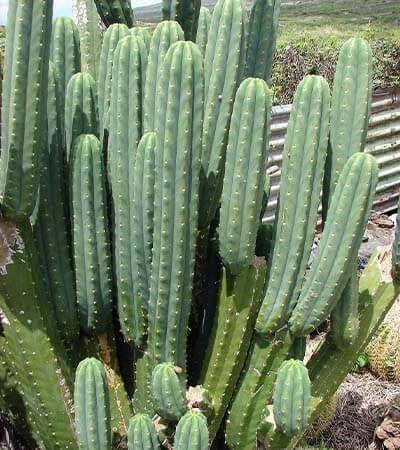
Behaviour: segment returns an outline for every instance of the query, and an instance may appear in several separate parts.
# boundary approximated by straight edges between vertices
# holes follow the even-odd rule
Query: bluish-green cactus
[[[182,377],[182,369],[176,366],[172,363],[161,363],[154,368],[152,374],[152,392],[154,407],[158,414],[167,421],[176,422],[184,415],[187,409],[186,406],[186,388],[184,379]]]
[[[176,428],[174,442],[173,450],[209,450],[209,438],[208,434],[207,421],[205,417],[202,413],[195,411],[189,411],[181,418]]]
[[[71,167],[70,182],[72,186],[72,220],[74,260],[79,317],[81,327],[86,335],[99,334],[110,325],[112,310],[111,283],[111,263],[108,232],[108,223],[103,154],[99,140],[94,135],[81,135],[75,141],[71,158]]]
[[[181,26],[184,32],[186,40],[195,40],[201,3],[201,0],[162,0],[162,20],[173,20],[178,22]]]
[[[0,161],[0,199],[3,211],[10,219],[18,221],[29,218],[35,206],[39,187],[42,155],[46,147],[46,112],[49,56],[52,21],[53,0],[15,0],[10,2],[7,17],[7,34],[5,58],[5,68],[2,93],[2,145]]]
[[[133,417],[129,420],[128,435],[128,450],[159,450],[160,448],[158,441],[156,430],[155,426],[150,417],[146,414],[138,414]]]
[[[91,357],[85,359],[79,363],[76,372],[74,394],[75,420],[75,424],[78,440],[79,450],[111,450],[111,426],[109,396],[106,374],[103,366],[101,362],[95,358]]]
[[[200,9],[197,29],[196,38],[196,43],[199,47],[201,51],[203,56],[205,55],[206,44],[207,44],[210,26],[211,24],[211,13],[208,7],[201,7]]]

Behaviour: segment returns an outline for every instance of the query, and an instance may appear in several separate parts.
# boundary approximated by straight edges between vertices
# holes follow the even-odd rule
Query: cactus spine
[[[40,196],[35,217],[31,219],[45,278],[46,285],[62,338],[70,343],[78,337],[78,326],[77,309],[70,253],[68,226],[68,205],[65,198],[65,177],[68,175],[65,170],[65,148],[62,122],[64,117],[64,112],[62,108],[61,93],[59,86],[58,72],[56,72],[52,62],[49,69],[48,96],[47,106],[48,138],[46,150],[43,155],[44,165],[40,185]]]
[[[176,450],[205,450],[209,449],[209,438],[208,434],[207,421],[205,417],[202,413],[195,411],[189,411],[181,418],[177,426],[175,434],[175,439],[173,449]]]
[[[314,260],[298,301],[289,321],[290,329],[295,336],[305,335],[320,324],[331,311],[339,299],[348,276],[349,270],[354,267],[372,203],[377,182],[377,164],[373,157],[367,154],[357,153],[350,158],[341,174],[331,202],[324,231]],[[339,221],[338,215],[348,219]],[[327,266],[326,261],[332,262]]]
[[[265,80],[270,86],[273,58],[275,53],[278,23],[280,10],[281,0],[255,0],[251,9],[248,27],[246,62],[246,75],[261,78]]]
[[[210,10],[206,7],[202,7],[200,8],[196,38],[196,43],[199,47],[204,58],[206,46],[208,39],[209,32],[211,21],[211,14]]]
[[[154,131],[156,111],[157,110],[156,99],[156,91],[162,70],[162,63],[169,48],[176,42],[184,39],[184,35],[179,23],[172,21],[162,21],[155,29],[151,38],[146,77],[144,104],[144,119],[143,117],[144,132]]]
[[[109,396],[105,370],[101,362],[95,358],[87,358],[79,363],[76,373],[74,393],[75,415],[75,422],[79,446],[80,450],[111,450],[111,437]]]
[[[107,28],[113,24],[124,24],[130,28],[134,26],[136,22],[130,0],[94,0],[97,10],[102,20]]]
[[[155,186],[153,252],[149,307],[149,351],[153,364],[165,361],[172,362],[182,368],[186,368],[186,351],[187,329],[189,317],[196,242],[199,171],[199,164],[201,149],[201,123],[203,115],[203,93],[204,79],[202,59],[200,51],[195,44],[187,42],[177,42],[169,50],[164,60],[162,74],[157,87],[158,109],[155,122],[155,130],[164,146],[156,155],[156,165],[159,169],[155,175]]]
[[[172,422],[176,422],[186,413],[186,400],[185,396],[186,392],[186,387],[181,375],[182,369],[176,367],[171,363],[160,363],[154,369],[152,375],[152,391],[154,406],[157,413],[163,418]]]
[[[130,419],[129,423],[128,434],[128,450],[159,450],[160,448],[158,441],[155,427],[150,417],[146,414],[138,414]]]
[[[2,92],[2,148],[0,160],[0,197],[4,213],[10,218],[17,221],[27,219],[35,207],[40,178],[41,160],[45,142],[47,89],[48,79],[48,66],[52,20],[53,0],[15,0],[10,3],[7,19],[7,34],[4,81]]]
[[[273,333],[286,321],[300,290],[312,246],[319,202],[327,146],[329,119],[329,88],[323,77],[309,76],[301,82],[297,90],[289,123],[284,147],[281,189],[276,226],[276,232],[266,294],[256,324],[256,330],[261,333]]]
[[[254,251],[262,202],[264,180],[266,171],[269,136],[271,117],[272,95],[265,82],[258,79],[246,79],[240,86],[235,97],[229,133],[225,171],[222,195],[219,231],[220,235],[220,255],[225,266],[231,274],[236,275],[249,266],[254,255]]]
[[[95,86],[95,82],[92,76],[86,73],[78,73],[71,77],[67,87],[65,119],[66,141],[66,159],[69,162],[72,149],[75,139],[82,134],[88,134],[99,135],[99,125]]]
[[[92,135],[83,135],[75,140],[71,164],[71,171],[70,180],[72,184],[72,213],[73,241],[78,308],[81,326],[85,334],[98,334],[105,330],[110,323],[112,310],[110,256],[108,234],[108,221],[106,207],[105,176],[103,162],[103,154],[98,139]]]
[[[245,12],[242,0],[218,0],[213,13],[204,60],[205,82],[204,116],[203,131],[202,160],[200,192],[199,225],[200,229],[207,228],[214,217],[221,195],[225,160],[226,144],[233,105],[233,100],[242,75],[240,64],[245,40]]]
[[[113,254],[115,267],[119,317],[123,333],[126,340],[133,341],[138,345],[142,345],[145,332],[143,318],[143,302],[135,294],[133,267],[134,251],[133,240],[134,228],[134,218],[132,213],[134,188],[134,168],[137,149],[142,132],[141,110],[142,106],[142,56],[146,49],[139,49],[145,46],[144,41],[130,34],[120,40],[115,51],[111,86],[110,115],[110,132],[108,146],[108,175],[110,184],[113,219]]]

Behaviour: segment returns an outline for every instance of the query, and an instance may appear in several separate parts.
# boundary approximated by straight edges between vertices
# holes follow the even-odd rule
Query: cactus
[[[72,214],[73,242],[77,296],[80,324],[86,335],[99,334],[107,328],[110,322],[112,309],[110,257],[108,235],[107,231],[108,227],[105,194],[105,176],[101,146],[98,139],[92,135],[82,135],[75,140],[72,157],[70,178],[72,186]]]
[[[213,12],[204,59],[205,85],[204,113],[202,151],[202,160],[200,188],[199,229],[207,228],[214,217],[220,200],[223,179],[227,136],[231,117],[234,97],[242,76],[240,64],[245,40],[245,12],[242,0],[218,0]]]
[[[99,125],[95,86],[95,82],[92,76],[86,73],[78,73],[71,77],[67,87],[65,119],[66,141],[66,160],[69,162],[72,149],[76,138],[83,134],[91,134],[99,136]]]
[[[114,24],[109,27],[105,33],[101,49],[99,71],[97,87],[99,122],[99,134],[100,140],[103,144],[105,130],[107,127],[107,120],[108,110],[110,106],[111,82],[113,67],[114,53],[119,41],[124,37],[129,35],[129,30],[127,26],[122,24]]]
[[[107,165],[113,216],[113,255],[115,268],[119,318],[125,339],[129,341],[134,341],[138,346],[143,343],[145,330],[143,318],[143,302],[139,296],[135,295],[133,262],[134,258],[134,248],[131,244],[134,240],[134,217],[132,213],[134,188],[134,180],[133,176],[137,149],[142,132],[141,110],[143,93],[142,88],[142,56],[146,51],[144,41],[130,34],[119,41],[114,55],[110,102],[110,136],[109,134]]]
[[[185,399],[186,387],[184,382],[181,378],[182,369],[176,367],[171,363],[161,363],[156,366],[152,373],[152,391],[154,406],[157,413],[163,418],[172,422],[176,422],[186,413],[186,397]]]
[[[176,42],[184,39],[183,31],[177,22],[171,21],[162,21],[155,29],[151,38],[146,77],[144,102],[143,113],[143,122],[144,132],[154,131],[156,113],[158,104],[156,102],[156,91],[162,70],[162,63],[169,48]]]
[[[332,200],[323,234],[313,263],[296,305],[289,320],[289,327],[295,336],[305,335],[320,324],[338,301],[350,269],[355,266],[359,248],[367,222],[373,199],[377,182],[377,163],[371,155],[358,153],[350,158],[340,176]],[[343,216],[346,220],[338,220],[337,211]],[[332,261],[330,265],[326,266],[326,261]]]
[[[79,448],[83,450],[111,450],[111,436],[109,396],[105,370],[101,362],[95,358],[87,358],[80,362],[76,371],[74,393],[75,415],[75,423],[78,439]]]
[[[284,362],[279,369],[275,385],[273,400],[273,412],[276,425],[279,430],[290,437],[303,432],[308,424],[310,412],[311,390],[310,381],[307,370],[303,363],[297,360],[292,359]]]
[[[49,72],[47,111],[48,133],[48,142],[43,156],[44,166],[40,184],[40,196],[35,214],[31,219],[34,234],[37,244],[49,297],[51,299],[55,315],[62,338],[69,344],[78,338],[78,327],[77,307],[74,287],[74,281],[70,256],[68,208],[65,192],[65,179],[68,175],[65,170],[65,162],[66,156],[63,129],[64,112],[62,108],[60,82],[58,73],[51,62]]]
[[[400,214],[399,212],[396,216],[396,223],[395,236],[392,247],[392,266],[394,275],[396,278],[400,278]],[[398,207],[398,211],[400,211],[400,198],[399,200]]]
[[[21,221],[28,218],[35,207],[40,178],[41,160],[45,143],[47,87],[53,0],[16,0],[11,2],[7,16],[7,35],[4,79],[2,93],[2,148],[0,160],[0,199],[4,213],[12,220]],[[32,41],[36,45],[28,45]]]
[[[128,450],[159,450],[160,448],[158,441],[155,427],[150,417],[146,414],[138,414],[130,419],[129,423],[128,434]]]
[[[203,66],[200,51],[195,44],[186,42],[176,42],[168,51],[162,67],[162,75],[157,86],[158,109],[155,120],[155,130],[164,146],[156,155],[156,167],[163,168],[155,173],[154,227],[153,240],[153,256],[151,276],[149,307],[149,351],[153,365],[163,361],[172,362],[182,368],[186,368],[186,353],[187,331],[191,301],[192,280],[193,276],[198,215],[197,211],[198,201],[199,165],[201,149],[201,123],[203,115]]]
[[[210,10],[206,7],[201,7],[199,13],[198,25],[197,29],[196,38],[196,43],[199,47],[202,53],[204,58],[206,46],[208,38],[211,21],[211,14]]]
[[[133,11],[130,0],[94,0],[97,10],[104,24],[108,27],[114,24],[124,24],[130,28],[134,26],[136,21],[135,20]]]
[[[256,330],[261,333],[274,333],[287,319],[299,294],[304,275],[311,250],[317,218],[317,213],[327,146],[329,105],[329,88],[323,77],[309,76],[302,81],[297,89],[288,127],[283,154],[281,192],[276,222],[276,232],[266,293],[256,324]]]
[[[270,85],[271,83],[271,76],[274,53],[275,53],[278,23],[279,14],[280,10],[281,0],[254,0],[250,13],[248,28],[246,62],[246,75],[264,79]]]
[[[209,449],[209,442],[207,423],[205,416],[201,413],[196,411],[188,411],[180,420],[176,429],[173,450],[205,450]]]
[[[185,40],[195,40],[201,3],[201,0],[162,0],[162,16],[163,20],[173,20],[178,22],[181,26],[185,34]]]

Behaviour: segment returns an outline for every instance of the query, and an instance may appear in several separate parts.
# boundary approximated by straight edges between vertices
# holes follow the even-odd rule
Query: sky
[[[71,0],[54,0],[54,15],[57,16],[67,15],[71,15]],[[8,4],[11,0],[0,0],[0,24],[6,24],[6,19]],[[136,7],[148,5],[153,3],[157,3],[158,0],[133,0],[132,3]]]

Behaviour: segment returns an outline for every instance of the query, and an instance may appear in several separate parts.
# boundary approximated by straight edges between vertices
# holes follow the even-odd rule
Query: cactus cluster
[[[271,185],[267,172],[273,96],[270,85],[280,0],[254,1],[249,15],[242,0],[219,0],[212,14],[197,1],[163,0],[163,21],[151,32],[136,25],[129,0],[96,0],[89,11],[91,24],[103,21],[105,29],[100,55],[81,54],[79,32],[70,18],[52,19],[52,0],[14,0],[9,7],[2,101],[2,148],[0,162],[0,324],[0,358],[6,398],[17,395],[18,401],[0,402],[12,420],[44,449],[110,450],[125,445],[131,450],[203,450],[212,449],[255,450],[260,442],[267,449],[293,448],[309,424],[317,418],[370,339],[399,291],[389,272],[386,253],[375,254],[359,281],[356,276],[357,257],[377,183],[377,164],[372,156],[363,153],[371,97],[371,52],[362,39],[350,39],[342,49],[332,92],[322,76],[308,76],[299,84],[293,104],[283,152],[279,202],[274,227],[262,223]],[[326,339],[304,365],[305,338],[330,317],[332,326]],[[322,196],[324,230],[310,267],[309,260]],[[398,238],[394,245],[393,274],[398,267]],[[88,26],[89,39],[93,44],[99,30]]]

